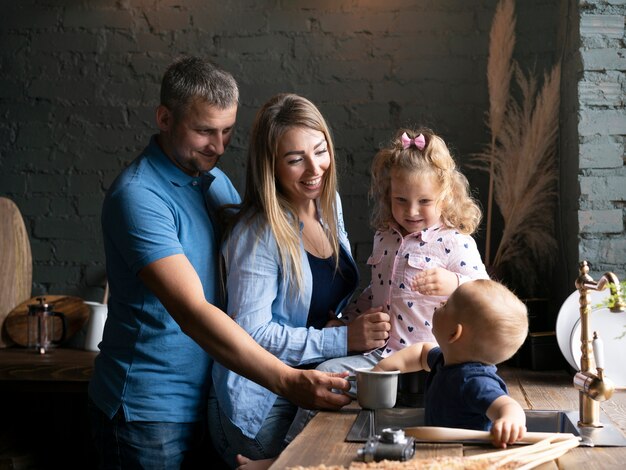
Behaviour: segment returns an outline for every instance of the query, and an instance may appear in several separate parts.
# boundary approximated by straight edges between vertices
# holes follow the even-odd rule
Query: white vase
[[[98,345],[101,341],[108,311],[106,304],[88,301],[84,303],[90,307],[90,312],[85,339],[84,349],[91,351],[99,351]]]

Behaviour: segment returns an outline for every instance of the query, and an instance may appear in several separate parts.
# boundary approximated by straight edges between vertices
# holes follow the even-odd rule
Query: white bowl
[[[590,323],[590,340],[595,330],[604,343],[605,372],[618,388],[626,388],[626,363],[622,358],[623,353],[626,349],[626,313],[622,312],[618,313],[611,312],[608,308],[599,306],[609,298],[609,290],[603,291],[589,291],[591,312],[589,317]],[[579,291],[574,291],[564,302],[560,308],[556,323],[556,334],[559,347],[563,355],[573,369],[579,370],[581,353],[580,328]]]

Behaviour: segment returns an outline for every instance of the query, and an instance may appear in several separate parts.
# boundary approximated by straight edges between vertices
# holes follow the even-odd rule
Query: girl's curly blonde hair
[[[369,194],[375,203],[371,221],[372,227],[378,230],[387,230],[394,221],[391,211],[391,199],[390,194],[392,169],[434,177],[438,183],[441,191],[437,202],[441,210],[442,222],[447,226],[467,235],[474,233],[480,224],[482,212],[476,200],[471,197],[467,178],[459,171],[444,141],[427,128],[420,128],[415,130],[402,128],[398,131],[388,147],[382,149],[375,155],[371,169],[372,176]],[[404,149],[401,137],[405,132],[411,140],[422,134],[425,140],[425,146],[421,151],[415,144]]]

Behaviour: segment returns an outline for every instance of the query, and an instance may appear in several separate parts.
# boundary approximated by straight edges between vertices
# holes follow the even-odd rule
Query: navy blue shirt
[[[340,248],[339,270],[335,272],[335,260],[331,257],[324,259],[315,256],[307,252],[313,280],[313,286],[307,323],[307,327],[322,329],[329,320],[329,312],[333,311],[336,315],[340,302],[356,288],[358,280],[355,268],[349,259],[343,248]]]
[[[491,427],[491,423],[486,414],[487,409],[498,397],[509,394],[506,385],[497,374],[497,369],[495,365],[487,365],[476,362],[471,362],[446,366],[440,348],[436,347],[431,350],[428,355],[428,363],[431,370],[426,380],[424,400],[425,416],[425,425],[430,426],[450,427],[489,431]]]

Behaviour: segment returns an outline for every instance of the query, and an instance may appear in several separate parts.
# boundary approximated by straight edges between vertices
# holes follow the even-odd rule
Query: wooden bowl
[[[65,314],[66,324],[66,333],[65,342],[83,328],[89,317],[89,307],[81,298],[63,295],[46,295],[32,298],[21,303],[10,312],[4,323],[5,330],[10,339],[20,346],[28,346],[28,331],[27,326],[29,305],[38,304],[38,297],[46,298],[44,302],[52,305],[55,312],[59,312]],[[55,324],[55,331],[61,331],[61,319],[57,317],[52,317]]]

